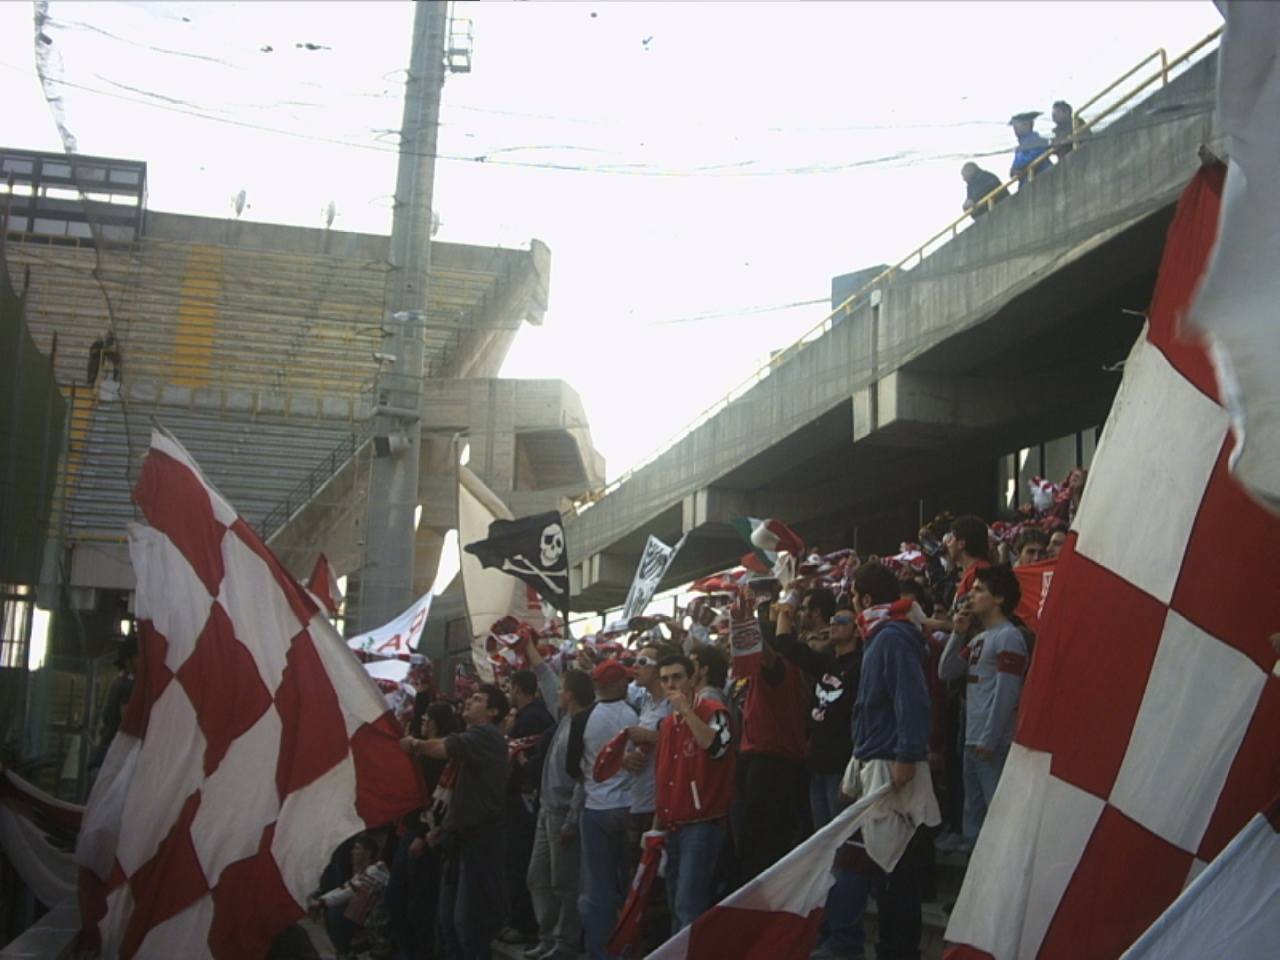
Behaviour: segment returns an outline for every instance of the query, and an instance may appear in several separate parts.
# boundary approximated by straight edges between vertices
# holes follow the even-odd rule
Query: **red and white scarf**
[[[914,600],[910,597],[903,597],[890,603],[874,605],[865,609],[858,614],[858,625],[865,642],[869,641],[873,633],[885,623],[892,621],[910,622],[910,613]]]
[[[423,816],[429,830],[437,829],[442,826],[446,813],[451,802],[459,771],[459,765],[455,759],[450,758],[443,769],[433,792],[431,805]]]

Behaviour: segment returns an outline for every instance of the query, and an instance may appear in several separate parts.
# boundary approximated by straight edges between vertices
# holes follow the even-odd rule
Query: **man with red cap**
[[[595,705],[577,714],[572,720],[566,762],[569,773],[584,782],[586,800],[580,824],[581,870],[579,905],[590,960],[605,960],[610,957],[606,946],[617,919],[630,878],[627,874],[628,859],[626,849],[633,774],[623,766],[601,780],[595,779],[597,757],[611,742],[637,721],[637,712],[625,701],[631,672],[617,660],[611,659],[602,661],[591,671],[597,698]]]

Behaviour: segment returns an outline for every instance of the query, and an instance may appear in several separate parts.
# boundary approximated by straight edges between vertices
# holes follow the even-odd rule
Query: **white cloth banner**
[[[430,610],[433,594],[428,592],[392,621],[371,631],[349,638],[346,643],[354,651],[376,658],[400,658],[406,660],[413,653],[417,652],[417,647]]]
[[[1233,2],[1222,4],[1226,25],[1219,56],[1218,121],[1227,138],[1228,165],[1217,239],[1198,297],[1190,311],[1194,324],[1209,336],[1222,399],[1231,416],[1236,443],[1230,466],[1237,478],[1259,501],[1280,512],[1280,335],[1280,157],[1280,3]]]
[[[537,594],[521,580],[496,568],[484,568],[476,556],[466,551],[463,546],[488,538],[489,524],[498,519],[513,519],[511,513],[478,477],[464,467],[458,467],[458,544],[463,590],[472,644],[472,660],[481,682],[493,682],[493,669],[485,644],[491,625],[509,614],[539,630],[546,625],[546,617]]]
[[[792,960],[810,955],[819,931],[821,913],[834,880],[832,868],[836,850],[865,823],[867,817],[890,795],[890,787],[884,784],[845,809],[827,825],[764,872],[725,898],[648,955],[648,960],[716,960],[747,955]]]
[[[652,599],[671,564],[684,542],[684,536],[674,546],[670,546],[650,534],[637,568],[621,616],[622,622],[629,622],[632,618],[643,614],[647,606]]]
[[[37,826],[5,805],[0,803],[0,847],[23,881],[42,904],[52,906],[67,900],[73,900],[76,895],[76,870],[72,855],[53,846]]]
[[[1219,855],[1189,885],[1152,926],[1123,955],[1122,960],[1202,960],[1208,958],[1259,958],[1276,956],[1280,946],[1280,834],[1264,814],[1256,815]]]

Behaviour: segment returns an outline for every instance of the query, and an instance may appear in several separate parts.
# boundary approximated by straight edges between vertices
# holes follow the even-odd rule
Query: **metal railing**
[[[937,241],[952,239],[971,222],[973,211],[985,206],[988,212],[1021,177],[1011,177],[902,258],[865,283],[795,341],[778,351],[726,394],[698,414],[665,443],[605,486],[573,501],[574,513],[580,514],[605,496],[615,491],[637,473],[747,392],[782,364],[830,331],[835,323],[851,314],[900,271],[919,264]],[[1081,106],[1073,119],[1072,147],[1079,146],[1078,138],[1115,113],[1159,79],[1161,86],[1169,84],[1170,70],[1186,62],[1222,34],[1220,26],[1171,61],[1163,48],[1157,49]],[[1156,59],[1160,68],[1087,122],[1079,122],[1077,118]],[[1051,145],[1024,169],[1028,181],[1033,180],[1038,169],[1050,164],[1055,149]]]
[[[349,434],[324,458],[314,465],[308,473],[258,524],[259,534],[266,543],[282,529],[335,477],[339,470],[355,459],[360,450],[370,441],[374,424],[372,419],[357,422],[356,428]]]

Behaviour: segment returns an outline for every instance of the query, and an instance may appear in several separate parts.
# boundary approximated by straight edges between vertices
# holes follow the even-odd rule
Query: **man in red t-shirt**
[[[711,905],[716,866],[723,843],[734,783],[734,757],[731,750],[732,730],[728,709],[718,698],[694,695],[694,665],[686,655],[669,655],[658,661],[659,678],[673,712],[660,722],[655,771],[656,797],[654,828],[667,831],[665,849],[667,856],[666,886],[674,934],[692,922]]]
[[[738,887],[767,870],[803,839],[809,806],[807,765],[809,687],[799,668],[776,654],[771,644],[775,631],[776,605],[769,594],[759,595],[757,584],[752,584],[734,607],[731,645],[735,680],[746,680],[746,695],[742,710],[734,836],[738,865]],[[767,588],[777,581],[766,581]]]

